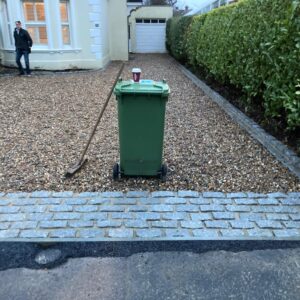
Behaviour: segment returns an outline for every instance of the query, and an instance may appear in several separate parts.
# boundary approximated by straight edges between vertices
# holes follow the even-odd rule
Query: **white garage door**
[[[165,20],[153,19],[138,19],[136,25],[136,53],[162,53],[166,52],[166,48],[165,44],[166,38],[166,25]]]

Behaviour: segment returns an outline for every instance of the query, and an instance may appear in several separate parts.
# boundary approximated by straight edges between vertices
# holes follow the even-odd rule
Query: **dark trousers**
[[[16,62],[18,66],[20,74],[24,74],[24,70],[21,63],[21,59],[24,54],[24,58],[26,67],[26,73],[29,74],[30,74],[29,56],[29,50],[19,49],[17,49],[16,52]]]

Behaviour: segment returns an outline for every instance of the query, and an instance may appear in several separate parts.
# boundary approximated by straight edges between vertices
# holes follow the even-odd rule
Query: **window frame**
[[[3,28],[2,32],[2,36],[3,48],[13,48],[14,46],[13,32],[14,28],[11,21],[9,12],[7,0],[1,0],[1,4],[3,8],[3,10],[0,14],[1,15],[3,16],[2,21]]]

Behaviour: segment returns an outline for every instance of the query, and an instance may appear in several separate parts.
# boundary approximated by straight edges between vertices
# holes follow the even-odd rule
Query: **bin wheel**
[[[168,170],[166,165],[164,163],[161,168],[160,177],[160,178],[162,182],[166,182],[166,178]]]
[[[120,177],[120,168],[118,163],[116,163],[113,167],[113,180],[115,180],[115,181],[119,179]]]

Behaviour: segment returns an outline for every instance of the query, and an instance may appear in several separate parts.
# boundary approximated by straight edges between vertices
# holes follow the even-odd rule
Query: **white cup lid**
[[[141,69],[139,68],[133,68],[132,71],[132,73],[141,73]]]

